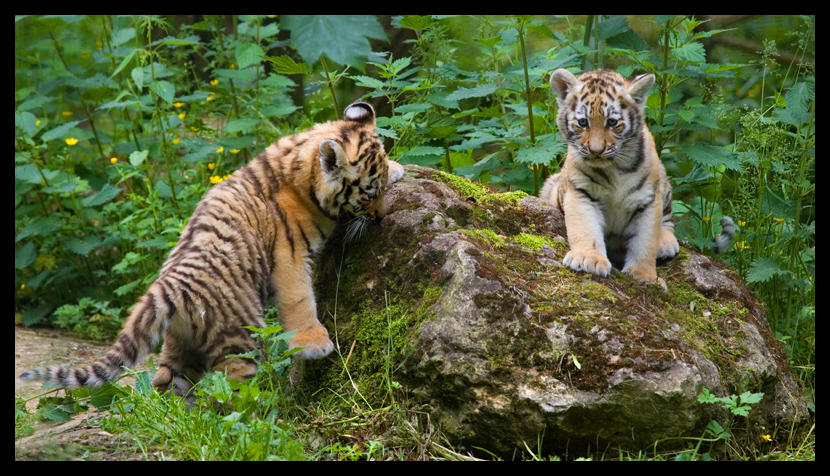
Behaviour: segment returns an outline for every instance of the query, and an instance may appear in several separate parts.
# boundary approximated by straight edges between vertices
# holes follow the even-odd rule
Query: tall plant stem
[[[529,80],[526,51],[524,37],[524,21],[521,20],[517,22],[521,50],[524,73],[526,99],[528,114],[529,129],[531,146],[535,145],[534,117],[533,117],[531,93],[531,88]],[[533,167],[534,183],[534,195],[538,196],[539,190],[540,172],[539,168]]]
[[[339,120],[340,118],[339,113],[340,109],[338,105],[335,93],[333,84],[326,64],[325,57],[321,55],[321,63],[325,73],[326,77],[326,84],[330,92],[332,99],[335,111],[336,119]]]

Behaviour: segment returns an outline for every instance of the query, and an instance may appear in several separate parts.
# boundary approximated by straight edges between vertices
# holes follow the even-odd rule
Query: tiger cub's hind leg
[[[201,379],[206,368],[206,360],[203,353],[197,350],[181,345],[171,336],[167,334],[159,361],[159,367],[151,383],[160,394],[172,389],[172,395],[185,398],[187,404],[192,404],[195,399],[192,390],[193,385]]]

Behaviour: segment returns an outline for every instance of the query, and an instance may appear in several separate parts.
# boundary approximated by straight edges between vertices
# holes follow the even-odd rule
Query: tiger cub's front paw
[[[304,359],[316,359],[324,357],[329,354],[334,350],[334,343],[330,340],[327,329],[322,324],[316,323],[308,328],[299,330],[289,341],[289,349],[299,348],[303,349],[292,355]]]
[[[611,262],[604,256],[595,250],[580,251],[578,250],[572,250],[564,257],[563,264],[576,271],[583,271],[591,273],[604,278],[610,274],[612,267]]]
[[[672,259],[679,253],[679,244],[674,234],[673,228],[662,228],[658,247],[657,258],[660,259]]]
[[[645,267],[644,268],[632,266],[623,269],[623,272],[642,284],[654,285],[658,285],[665,291],[667,290],[667,286],[664,280],[656,275],[656,268],[653,269]]]

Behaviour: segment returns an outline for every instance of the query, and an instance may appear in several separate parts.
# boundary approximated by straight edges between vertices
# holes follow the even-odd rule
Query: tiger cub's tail
[[[96,387],[120,377],[124,367],[131,368],[151,349],[158,343],[160,337],[168,325],[175,311],[175,307],[165,294],[160,284],[156,281],[140,300],[131,313],[116,341],[101,359],[88,366],[79,368],[71,368],[56,366],[33,369],[19,375],[19,380],[41,380],[51,385],[62,386],[69,389],[81,387]]]
[[[720,222],[722,229],[722,233],[714,238],[714,246],[710,249],[717,254],[725,252],[734,241],[736,232],[735,224],[731,218],[727,216],[723,216]]]

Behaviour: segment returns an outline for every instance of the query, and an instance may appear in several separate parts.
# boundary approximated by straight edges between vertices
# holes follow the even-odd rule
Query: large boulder
[[[399,381],[455,447],[479,448],[507,458],[526,446],[550,454],[581,456],[611,448],[630,450],[652,449],[659,439],[661,449],[682,444],[681,436],[700,437],[712,418],[725,425],[730,417],[723,410],[696,400],[704,387],[719,396],[763,391],[763,401],[755,406],[738,434],[760,443],[759,433],[776,428],[798,428],[810,418],[799,385],[766,321],[764,310],[732,269],[716,259],[682,246],[679,256],[657,271],[669,288],[640,285],[616,269],[607,279],[571,271],[560,263],[568,249],[563,218],[542,200],[520,193],[493,193],[469,181],[430,169],[408,166],[405,178],[387,189],[388,215],[358,244],[331,239],[315,277],[321,317],[349,361],[346,365],[366,396]]]

